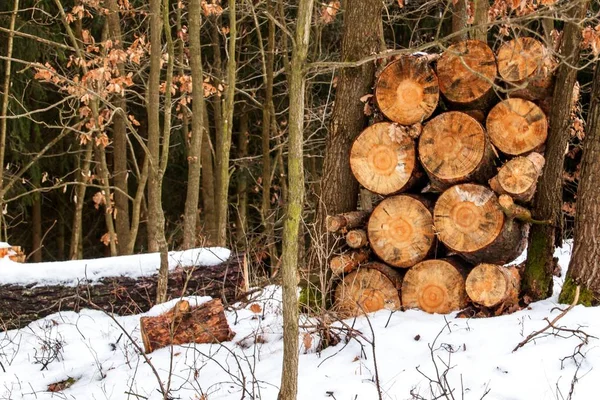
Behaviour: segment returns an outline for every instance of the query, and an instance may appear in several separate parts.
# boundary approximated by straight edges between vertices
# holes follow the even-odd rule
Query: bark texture
[[[545,225],[533,225],[529,238],[528,253],[523,279],[523,291],[535,301],[549,297],[552,293],[552,273],[554,268],[553,257],[555,246],[562,244],[562,230],[563,224],[562,211],[562,192],[564,154],[569,138],[565,133],[568,129],[573,98],[571,88],[575,86],[577,71],[574,66],[578,65],[580,52],[581,34],[581,27],[572,21],[580,21],[584,17],[589,5],[589,0],[572,2],[572,6],[567,12],[569,21],[566,25],[562,39],[561,54],[564,59],[558,70],[549,122],[550,126],[545,155],[546,162],[534,200],[533,217],[538,220],[546,220],[552,223]]]

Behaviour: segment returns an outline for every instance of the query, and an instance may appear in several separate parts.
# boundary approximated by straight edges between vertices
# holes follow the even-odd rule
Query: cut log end
[[[416,265],[407,272],[404,278],[402,288],[402,303],[404,309],[417,308],[430,313],[448,313],[463,308],[466,304],[465,280],[466,268],[462,263],[454,259],[426,260]]]
[[[492,264],[479,264],[470,272],[466,280],[466,291],[470,299],[476,303],[488,307],[493,307],[508,303],[513,304],[517,304],[520,285],[520,276],[517,267],[508,267]]]
[[[450,46],[443,54],[437,63],[437,72],[441,92],[450,102],[466,106],[470,104],[481,102],[492,90],[497,72],[495,56],[491,49],[483,42],[475,40],[467,40]]]
[[[451,249],[457,252],[472,252],[480,250],[492,243],[501,233],[504,222],[504,215],[498,204],[495,194],[489,189],[481,185],[469,184],[461,184],[446,190],[437,201],[434,211],[434,222],[438,238]]]
[[[497,194],[506,194],[519,201],[528,202],[532,199],[535,192],[538,178],[541,174],[544,163],[544,159],[542,155],[534,152],[525,157],[517,157],[504,164],[499,171],[497,176],[490,180],[490,186]]]
[[[346,242],[349,247],[356,249],[361,248],[367,245],[368,243],[367,233],[361,229],[356,229],[354,230],[350,230],[346,235]]]
[[[365,129],[353,143],[350,156],[350,166],[355,177],[364,187],[373,192],[386,195],[406,190],[414,180],[415,176],[418,172],[418,165],[416,161],[415,141],[404,133],[402,129],[397,129],[395,125],[390,123],[377,123]]]
[[[434,243],[434,237],[432,213],[424,202],[420,198],[404,195],[387,198],[374,209],[368,224],[368,235],[372,250],[385,262],[396,267],[409,267],[424,259],[432,250]]]
[[[493,172],[491,165],[493,153],[492,153],[483,128],[475,119],[464,113],[458,112],[448,112],[438,116],[427,123],[419,140],[419,157],[425,170],[434,185],[445,188],[453,184],[463,182],[468,180],[481,171],[485,171],[483,179],[488,179]]]
[[[355,316],[383,309],[396,310],[400,309],[401,305],[399,291],[401,287],[402,277],[398,272],[383,264],[379,263],[369,263],[364,265],[358,270],[346,275],[337,287],[335,292],[336,310],[344,318]]]
[[[430,116],[437,106],[439,97],[438,79],[434,72],[427,63],[413,56],[405,56],[391,63],[382,71],[377,82],[375,96],[379,108],[387,118],[403,125],[411,125],[422,121]]]
[[[492,109],[488,115],[486,125],[489,137],[493,144],[503,153],[514,156],[523,155],[539,148],[546,142],[548,126],[546,116],[538,106],[531,102],[523,99],[511,98],[501,102]]]
[[[146,354],[170,345],[176,345],[188,343],[216,343],[231,340],[234,334],[229,327],[221,300],[214,299],[193,308],[186,300],[179,301],[170,311],[155,317],[141,317],[140,322],[140,330]]]
[[[330,262],[330,268],[334,274],[338,275],[351,272],[357,268],[361,263],[365,262],[368,258],[368,251],[360,249],[362,250],[353,251],[333,257]]]
[[[327,231],[333,233],[338,232],[343,229],[352,229],[361,226],[365,224],[369,217],[369,213],[365,211],[352,211],[346,213],[335,215],[330,215],[326,217],[325,225]]]

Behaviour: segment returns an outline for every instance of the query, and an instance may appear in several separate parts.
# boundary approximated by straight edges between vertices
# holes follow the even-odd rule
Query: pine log
[[[474,40],[468,40],[451,45],[442,55],[437,64],[437,72],[440,90],[450,105],[463,109],[486,109],[495,96],[493,88],[497,73],[497,69],[495,55],[485,42]]]
[[[446,258],[448,259],[427,260],[417,264],[407,272],[403,280],[402,289],[402,305],[404,309],[417,308],[430,313],[438,313],[443,314],[458,310],[466,306],[467,300],[465,289],[465,281],[468,271],[466,264],[457,258]]]
[[[460,112],[448,112],[440,115],[428,122],[425,126],[419,140],[418,150],[420,159],[424,169],[430,179],[432,188],[441,191],[457,183],[470,181],[485,183],[494,173],[494,161],[495,154],[481,124],[467,114]]]
[[[79,311],[84,308],[91,308],[90,301],[105,311],[121,315],[131,315],[147,311],[155,304],[157,281],[157,274],[135,278],[120,276],[103,278],[96,282],[87,282],[83,280],[76,286],[44,286],[34,283],[27,286],[0,284],[0,323],[9,328],[20,328],[31,322],[59,311]],[[225,262],[214,266],[184,267],[170,271],[168,283],[168,299],[178,298],[182,296],[209,296],[223,300],[226,304],[235,302],[244,292],[243,255],[235,255]]]
[[[517,97],[533,101],[543,99],[552,95],[554,74],[557,64],[546,47],[539,41],[530,37],[521,37],[504,43],[497,51],[498,70],[501,77],[507,84],[507,88],[510,97]]]
[[[433,250],[435,246],[435,238],[431,208],[431,204],[422,197],[403,195],[399,195],[384,199],[374,210],[368,224],[368,235],[371,248],[380,259],[393,266],[405,268],[410,267],[426,258]]]
[[[402,277],[399,272],[381,263],[372,262],[367,264],[362,265],[359,269],[345,276],[335,289],[335,308],[340,315],[345,318],[359,315],[383,309],[395,310],[399,310],[401,306],[400,295],[399,291],[402,285]]]
[[[326,217],[326,227],[327,231],[333,233],[338,232],[343,229],[351,229],[359,227],[365,225],[369,217],[369,213],[365,211],[353,211],[345,213]]]
[[[368,260],[368,251],[362,249],[360,250],[350,251],[346,253],[333,257],[330,261],[330,268],[333,273],[337,275],[348,273],[358,268],[358,266]]]
[[[406,134],[394,124],[384,122],[375,124],[365,129],[353,143],[350,155],[350,165],[353,173],[359,183],[372,192],[384,195],[392,194],[408,189],[416,183],[422,175],[416,159],[415,141]]]
[[[517,157],[506,162],[500,169],[497,175],[489,180],[490,188],[500,195],[507,194],[517,201],[526,203],[531,201],[535,193],[538,179],[542,172],[545,161],[544,157],[540,153],[533,152],[524,157]]]
[[[444,243],[450,250],[455,252],[468,261],[474,264],[484,263],[503,264],[509,263],[519,256],[525,248],[528,226],[524,226],[516,220],[507,218],[502,210],[497,197],[492,190],[482,185],[468,184],[461,184],[448,189],[439,197],[434,209],[434,224],[438,239]]]
[[[467,294],[472,301],[485,307],[508,306],[518,304],[519,301],[518,296],[520,288],[520,273],[516,266],[506,267],[500,265],[483,263],[476,266],[469,274],[466,280],[466,290]]]
[[[231,340],[235,335],[231,330],[226,319],[222,302],[218,299],[214,299],[193,308],[186,300],[179,301],[172,309],[161,315],[153,317],[140,317],[140,331],[146,353],[171,345],[176,345],[190,343],[218,343]]]
[[[378,105],[383,114],[389,119],[403,125],[410,125],[421,122],[431,116],[438,104],[439,94],[438,80],[432,68],[428,65],[427,60],[411,56],[405,56],[388,64],[381,73],[376,84],[375,97]]]
[[[523,155],[541,148],[544,144],[547,137],[548,125],[546,116],[538,106],[531,102],[523,99],[516,98],[512,98],[503,101],[496,105],[490,112],[487,118],[486,125],[489,137],[495,147],[502,152],[508,155],[515,156]]]
[[[364,247],[368,244],[368,240],[366,231],[362,229],[354,229],[349,231],[346,235],[346,242],[349,247],[356,249]]]

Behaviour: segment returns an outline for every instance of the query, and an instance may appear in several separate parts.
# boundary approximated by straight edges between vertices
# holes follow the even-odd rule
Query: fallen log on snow
[[[7,260],[0,264],[0,326],[5,329],[20,328],[33,321],[59,311],[78,311],[84,308],[92,308],[91,303],[105,311],[122,315],[130,315],[148,311],[155,303],[159,257],[157,253],[137,256],[114,257],[92,260],[17,265],[6,264]],[[202,249],[199,251],[171,252],[168,291],[168,299],[191,295],[208,296],[220,299],[226,304],[234,302],[244,291],[243,255],[230,256],[225,249]]]
[[[226,319],[222,302],[217,298],[193,307],[185,300],[180,301],[169,311],[161,315],[153,317],[140,317],[140,331],[146,353],[171,345],[176,345],[188,343],[218,343],[232,339],[235,334],[231,330]]]

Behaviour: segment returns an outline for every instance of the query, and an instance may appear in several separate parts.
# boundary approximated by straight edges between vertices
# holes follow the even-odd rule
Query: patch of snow
[[[96,282],[105,277],[124,276],[134,278],[156,274],[160,266],[160,253],[150,253],[148,254],[136,255],[84,260],[77,260],[60,262],[30,263],[23,264],[14,262],[6,258],[0,260],[0,285],[25,285],[48,286],[54,285],[75,286],[82,281]],[[220,263],[228,259],[230,255],[230,250],[223,248],[200,248],[183,251],[174,251],[169,253],[169,268],[173,269],[179,266],[212,266]]]

